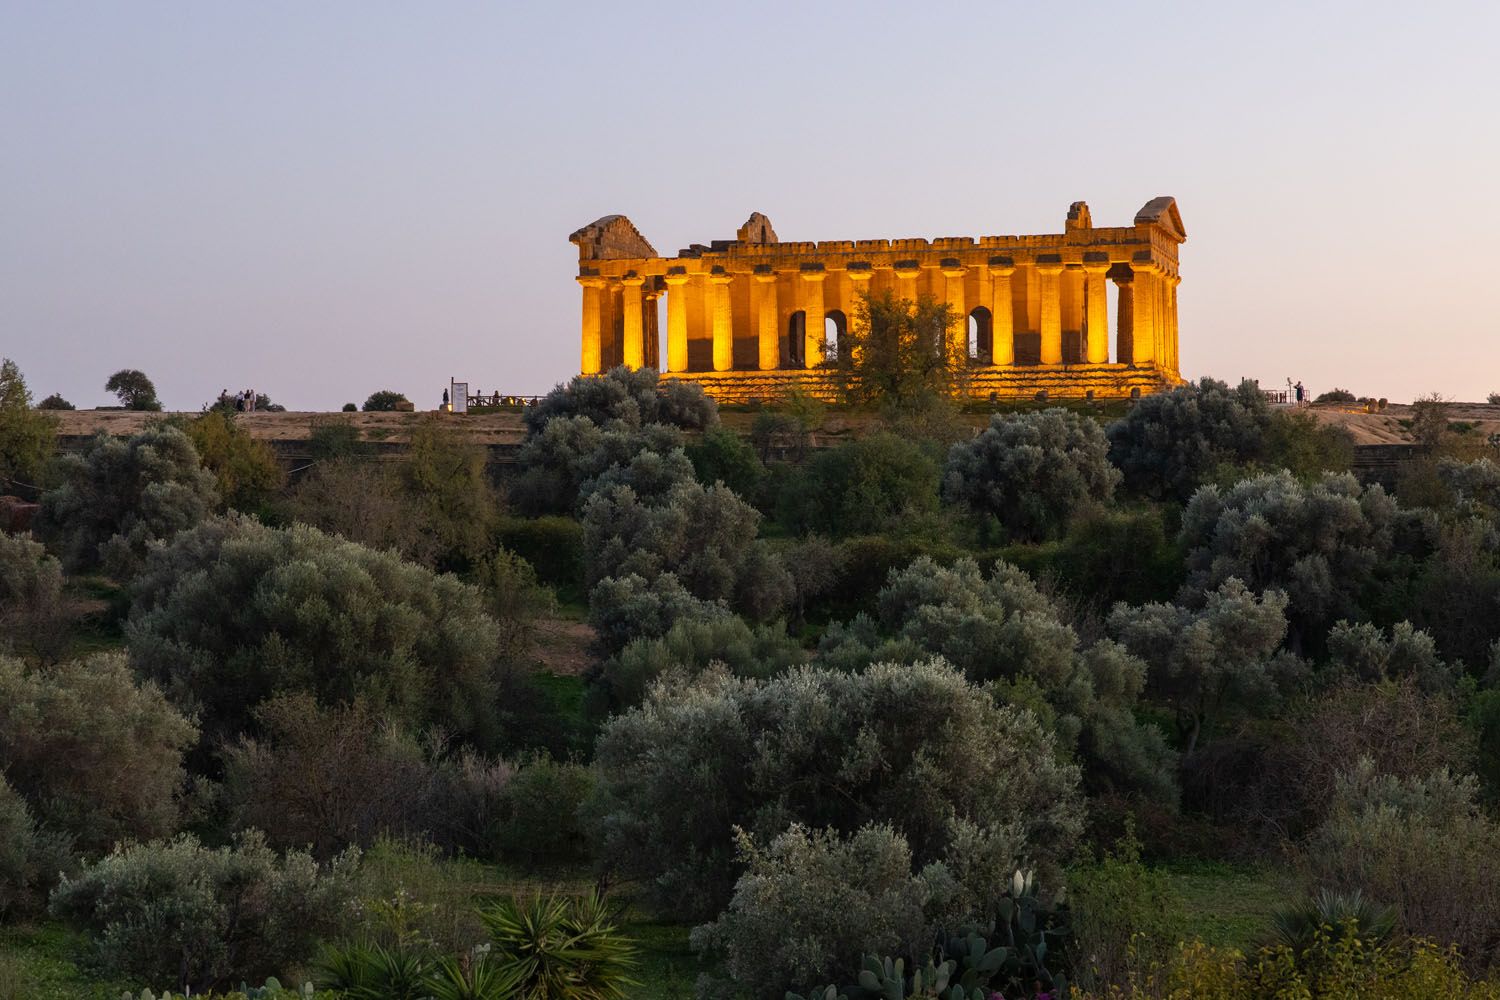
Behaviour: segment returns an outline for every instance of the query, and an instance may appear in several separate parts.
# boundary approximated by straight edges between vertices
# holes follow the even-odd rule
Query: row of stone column
[[[1153,264],[1133,264],[1128,273],[1101,254],[1087,254],[1082,266],[1066,266],[1057,255],[1040,255],[1036,262],[1039,296],[1040,365],[1063,365],[1063,282],[1070,282],[1069,303],[1082,303],[1081,360],[1091,365],[1109,362],[1108,282],[1113,279],[1119,288],[1117,361],[1140,364],[1154,361],[1176,371],[1176,276],[1167,275]],[[1017,267],[1006,258],[996,258],[985,267],[988,278],[975,303],[966,301],[967,266],[953,259],[940,265],[944,297],[958,320],[949,333],[954,351],[967,354],[968,315],[982,305],[991,315],[992,365],[1014,365],[1014,321],[1011,281]],[[751,273],[751,305],[757,342],[757,368],[772,371],[781,366],[781,334],[778,283],[781,275],[762,264]],[[657,292],[645,289],[646,279],[630,273],[620,280],[623,311],[621,355],[624,365],[635,368],[645,365]],[[733,369],[733,322],[730,285],[736,276],[717,266],[703,278],[704,314],[711,336],[713,371]],[[825,287],[827,272],[822,265],[809,265],[797,272],[796,308],[804,313],[804,364],[810,369],[824,361]],[[665,275],[668,311],[667,371],[688,371],[688,309],[685,290],[695,276],[676,266]],[[602,369],[602,303],[607,280],[596,275],[577,278],[583,287],[582,372],[595,373]],[[914,262],[898,262],[892,269],[897,297],[916,301],[923,268]],[[843,271],[847,285],[842,300],[846,308],[869,290],[874,271],[869,265],[854,265]]]

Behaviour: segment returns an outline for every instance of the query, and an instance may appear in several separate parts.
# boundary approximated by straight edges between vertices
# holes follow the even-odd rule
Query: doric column
[[[941,268],[944,279],[945,299],[951,309],[953,322],[947,332],[949,345],[954,357],[968,358],[968,315],[965,307],[964,280],[967,270],[958,260],[949,258],[942,261]]]
[[[1180,275],[1173,274],[1168,281],[1168,305],[1167,309],[1168,323],[1168,363],[1171,370],[1174,374],[1180,374],[1180,361],[1179,350],[1180,346],[1177,289],[1181,282]]]
[[[1132,274],[1125,274],[1114,277],[1118,290],[1117,317],[1117,342],[1116,353],[1117,363],[1134,365],[1134,283]]]
[[[895,262],[894,271],[897,281],[897,299],[907,300],[915,304],[918,298],[917,283],[921,273],[919,263],[913,260]]]
[[[992,364],[1008,366],[1014,364],[1014,351],[1013,306],[1011,282],[1015,269],[1013,259],[1004,255],[989,258],[988,269],[991,281],[992,347]]]
[[[1059,255],[1053,254],[1038,255],[1037,268],[1039,276],[1040,308],[1040,364],[1045,365],[1058,365],[1062,364],[1061,329],[1060,277],[1064,268]]]
[[[1085,253],[1084,269],[1085,273],[1085,323],[1085,361],[1090,364],[1106,364],[1109,358],[1107,296],[1107,280],[1106,275],[1110,265],[1104,253]]]
[[[659,322],[659,304],[660,292],[658,288],[652,287],[644,293],[645,367],[658,369],[660,365]]]
[[[605,281],[597,276],[581,276],[577,279],[582,288],[581,357],[581,373],[586,374],[596,374],[600,372],[602,359],[602,333],[600,300]]]
[[[669,372],[685,372],[688,368],[688,337],[687,322],[688,306],[687,301],[689,276],[685,272],[685,267],[676,266],[664,277],[668,288],[667,298],[668,316],[668,336],[667,367]]]
[[[621,279],[623,304],[623,353],[622,362],[627,368],[638,369],[644,367],[645,339],[642,302],[643,278],[631,272]]]
[[[1159,359],[1157,353],[1159,335],[1158,318],[1158,307],[1160,272],[1152,262],[1142,262],[1131,265],[1134,275],[1134,320],[1132,327],[1133,362],[1138,365],[1150,363]]]
[[[779,341],[779,317],[777,297],[777,286],[778,276],[769,265],[757,265],[755,269],[753,289],[754,294],[758,352],[758,367],[762,370],[775,370],[779,365],[780,356]]]
[[[715,267],[710,275],[710,292],[713,368],[717,371],[731,371],[733,364],[733,346],[731,300],[728,286],[733,278],[720,267]]]
[[[824,298],[824,284],[826,273],[822,264],[804,264],[800,274],[802,281],[802,303],[804,315],[804,355],[805,365],[809,370],[823,363],[824,356],[826,313]]]
[[[852,332],[856,321],[856,313],[861,299],[868,301],[874,272],[869,263],[851,263],[845,271],[850,296],[845,310],[847,328]],[[840,364],[846,364],[854,359],[840,356]]]

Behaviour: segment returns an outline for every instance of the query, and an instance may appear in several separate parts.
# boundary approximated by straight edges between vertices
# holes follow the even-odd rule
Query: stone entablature
[[[661,365],[657,298],[667,295],[667,376],[697,378],[719,399],[741,399],[760,394],[763,387],[799,385],[821,393],[828,382],[817,369],[824,356],[825,336],[843,337],[863,295],[890,291],[909,300],[925,295],[950,303],[963,321],[949,333],[974,365],[975,394],[1014,396],[1045,389],[1053,394],[1125,395],[1179,382],[1177,312],[1178,246],[1187,238],[1174,199],[1163,196],[1145,204],[1130,227],[1095,228],[1085,202],[1072,204],[1062,234],[781,243],[766,216],[754,212],[733,239],[692,245],[673,257],[660,257],[624,215],[606,216],[570,236],[579,249],[579,282],[583,289],[582,372],[593,373],[622,364],[632,367]],[[1107,298],[1112,283],[1117,297],[1115,330],[1109,330]]]

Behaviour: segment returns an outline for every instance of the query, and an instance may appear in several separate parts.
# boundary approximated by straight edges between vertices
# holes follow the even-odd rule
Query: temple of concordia
[[[1178,248],[1186,234],[1173,197],[1149,200],[1128,227],[1094,227],[1085,202],[1072,204],[1061,234],[819,242],[780,242],[768,218],[755,212],[733,239],[693,245],[673,257],[661,257],[624,215],[605,216],[569,236],[579,249],[579,282],[582,287],[582,372],[594,373],[617,366],[661,368],[657,299],[667,296],[666,377],[693,380],[723,402],[773,398],[793,387],[828,396],[833,386],[822,363],[826,344],[845,335],[863,297],[887,291],[914,302],[923,294],[949,303],[960,320],[948,333],[971,363],[970,392],[981,399],[1031,397],[1043,389],[1052,397],[1117,397],[1154,391],[1179,383],[1177,318]],[[1109,320],[1110,282],[1117,295],[1113,338]]]

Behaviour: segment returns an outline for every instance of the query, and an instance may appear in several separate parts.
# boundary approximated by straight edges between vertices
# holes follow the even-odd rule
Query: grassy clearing
[[[1251,950],[1265,943],[1270,934],[1272,914],[1299,898],[1299,882],[1289,870],[1269,865],[1234,865],[1210,862],[1186,862],[1164,866],[1162,871],[1182,908],[1187,936],[1199,938],[1209,944]]]

